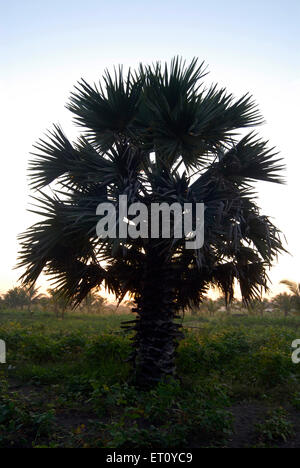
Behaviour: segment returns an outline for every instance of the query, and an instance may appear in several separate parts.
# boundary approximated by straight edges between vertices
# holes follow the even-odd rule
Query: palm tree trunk
[[[132,359],[134,363],[135,369],[136,384],[141,387],[151,387],[167,376],[176,376],[175,361],[176,351],[178,340],[182,335],[179,329],[180,325],[173,322],[176,317],[177,307],[175,302],[174,273],[170,264],[164,264],[153,251],[147,257],[142,290],[140,294],[136,295],[135,302],[136,306],[133,310],[137,317],[132,328],[135,332],[133,340],[133,352]]]

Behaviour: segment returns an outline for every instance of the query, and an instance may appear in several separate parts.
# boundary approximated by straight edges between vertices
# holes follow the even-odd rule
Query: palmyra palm
[[[267,290],[267,269],[283,249],[279,232],[266,215],[262,215],[257,205],[252,182],[259,180],[280,183],[281,162],[272,148],[251,131],[241,136],[240,130],[258,125],[263,121],[256,106],[249,94],[236,99],[224,89],[214,85],[204,89],[205,68],[194,59],[189,65],[177,58],[168,65],[141,66],[134,72],[124,73],[121,67],[112,74],[106,72],[101,83],[92,85],[83,80],[78,83],[68,105],[83,133],[75,143],[71,142],[57,125],[36,146],[35,158],[30,165],[32,188],[41,190],[56,181],[54,195],[40,191],[37,195],[38,211],[45,218],[27,230],[21,237],[20,265],[26,269],[21,278],[26,285],[33,285],[43,270],[53,277],[59,290],[75,305],[80,303],[90,291],[102,284],[121,301],[128,292],[134,301],[134,320],[127,325],[134,333],[132,360],[134,364],[136,382],[141,385],[152,385],[166,375],[175,375],[175,351],[181,332],[175,319],[182,308],[198,306],[212,284],[223,290],[226,301],[230,302],[234,295],[234,281],[238,280],[245,303],[260,296],[262,290]],[[172,224],[170,238],[146,238],[98,238],[95,229],[100,216],[95,214],[98,203],[111,202],[117,207],[119,195],[127,195],[128,203],[141,202],[148,207],[153,203],[205,204],[204,244],[202,248],[185,249],[185,238],[175,238]]]
[[[300,283],[284,279],[279,283],[286,285],[292,295],[291,298],[291,305],[296,308],[295,309],[299,311],[300,309]]]

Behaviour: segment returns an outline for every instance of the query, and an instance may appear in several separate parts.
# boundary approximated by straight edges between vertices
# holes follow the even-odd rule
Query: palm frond
[[[91,86],[83,79],[75,86],[75,90],[71,95],[70,102],[67,107],[75,116],[75,122],[86,129],[86,135],[89,140],[105,151],[114,144],[118,135],[132,135],[131,126],[137,115],[143,83],[143,77],[137,75],[133,76],[130,70],[125,78],[122,67],[118,69],[114,71],[114,76],[107,71],[105,73],[102,84]]]
[[[280,283],[285,285],[289,288],[290,292],[296,296],[300,296],[300,284],[296,283],[296,282],[284,279],[285,280],[280,281]]]
[[[98,153],[88,141],[83,137],[74,145],[69,141],[59,126],[55,125],[53,130],[48,132],[48,140],[41,139],[34,146],[38,152],[32,153],[36,158],[31,161],[29,165],[29,171],[31,179],[31,184],[34,189],[40,189],[50,184],[54,181],[60,178],[61,182],[73,186],[79,186],[83,188],[92,184],[99,183],[106,185],[110,183],[112,179],[112,164],[109,159]]]
[[[245,181],[254,180],[260,180],[278,183],[284,183],[280,175],[285,166],[282,163],[282,158],[277,158],[278,153],[274,152],[274,148],[268,149],[267,146],[268,143],[260,139],[254,134],[250,133],[243,138],[228,151],[223,156],[216,168],[226,178],[240,184]]]

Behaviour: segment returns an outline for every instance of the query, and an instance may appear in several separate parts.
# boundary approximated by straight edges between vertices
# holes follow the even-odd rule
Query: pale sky
[[[285,289],[277,283],[284,278],[300,281],[300,250],[298,246],[299,228],[298,214],[300,160],[299,147],[300,73],[300,0],[202,1],[185,0],[119,1],[85,0],[0,0],[0,49],[1,67],[0,84],[1,164],[0,181],[1,203],[1,238],[0,293],[15,285],[20,272],[13,271],[18,249],[16,237],[36,219],[26,211],[29,203],[26,170],[33,144],[54,123],[60,123],[69,137],[76,137],[79,131],[72,123],[72,114],[64,108],[75,82],[82,77],[91,81],[98,80],[105,68],[120,64],[135,67],[139,62],[168,61],[176,54],[189,60],[195,56],[207,63],[210,72],[205,82],[217,82],[238,97],[249,91],[254,96],[266,121],[265,125],[259,129],[260,134],[270,140],[271,147],[275,145],[285,159],[287,186],[280,186],[262,183],[258,185],[263,213],[272,216],[274,221],[286,236],[291,256],[282,256],[270,273],[275,293]]]

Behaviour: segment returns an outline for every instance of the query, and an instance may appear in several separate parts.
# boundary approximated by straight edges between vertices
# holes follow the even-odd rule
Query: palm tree
[[[57,289],[53,288],[50,288],[46,291],[49,295],[50,299],[50,303],[52,304],[54,311],[56,317],[58,318],[59,314],[59,312],[61,313],[61,317],[63,320],[68,303],[67,297],[63,294],[63,292]]]
[[[256,105],[248,94],[238,99],[216,85],[203,88],[204,68],[195,58],[189,65],[176,57],[169,65],[140,66],[135,72],[124,73],[121,67],[112,74],[106,71],[101,83],[92,85],[81,79],[72,94],[67,108],[74,114],[76,123],[83,129],[81,137],[73,144],[57,125],[35,145],[34,157],[30,165],[32,187],[39,191],[35,199],[38,207],[34,210],[45,218],[21,235],[20,267],[26,267],[21,279],[27,285],[34,284],[42,271],[52,276],[58,288],[76,307],[94,287],[102,284],[121,301],[128,292],[136,304],[132,310],[136,317],[124,326],[134,333],[132,360],[137,384],[145,386],[154,384],[167,375],[176,375],[175,364],[176,347],[181,334],[179,323],[175,320],[181,309],[199,305],[211,285],[215,285],[223,291],[227,303],[233,299],[235,279],[239,281],[244,302],[248,303],[267,289],[267,269],[283,248],[279,231],[258,208],[252,182],[259,180],[282,183],[279,173],[283,167],[275,152],[252,131],[241,137],[239,131],[263,123]],[[194,209],[197,203],[205,203],[205,240],[202,248],[185,249],[185,237],[177,238],[174,234],[174,218],[171,216],[171,238],[162,238],[161,225],[158,238],[152,236],[133,238],[120,235],[98,238],[95,228],[102,216],[95,213],[99,203],[114,203],[118,215],[119,195],[127,195],[129,204],[140,201],[149,208],[154,203],[190,203]],[[42,190],[56,181],[52,196]]]
[[[292,295],[291,299],[292,303],[293,306],[298,310],[300,310],[300,283],[284,279],[279,283],[286,285]]]
[[[264,316],[264,312],[267,311],[269,302],[268,301],[266,298],[262,299],[260,298],[254,299],[256,300],[251,301],[251,304],[249,308],[251,313],[254,315],[258,313],[262,317]]]
[[[33,286],[27,287],[22,287],[18,286],[20,287],[15,287],[7,291],[4,297],[4,303],[10,307],[14,308],[19,307],[23,309],[26,305],[29,313],[31,313],[31,309],[32,305],[37,304],[41,300],[44,295],[38,293],[39,289]]]
[[[86,310],[88,314],[92,313],[95,309],[95,311],[100,311],[103,307],[106,301],[107,300],[98,294],[93,292],[89,292],[86,296],[82,303],[82,307]]]
[[[278,309],[283,312],[285,317],[287,317],[289,312],[291,309],[293,305],[292,297],[290,294],[284,293],[280,293],[273,298],[272,302],[274,305],[276,309]]]
[[[40,287],[36,288],[33,286],[32,286],[26,290],[27,305],[28,311],[29,311],[31,315],[32,313],[31,309],[32,305],[37,304],[44,296],[44,294],[40,293],[39,292]]]
[[[6,292],[4,296],[4,301],[7,306],[11,308],[16,308],[20,307],[22,310],[24,306],[28,304],[27,289],[28,288],[17,287],[13,287]]]
[[[203,304],[209,314],[209,316],[213,317],[218,309],[219,305],[219,302],[208,297],[207,297],[203,300]]]
[[[105,306],[106,306],[107,300],[106,298],[98,294],[95,294],[92,306],[93,304],[93,309],[94,309],[96,313],[102,312]]]

